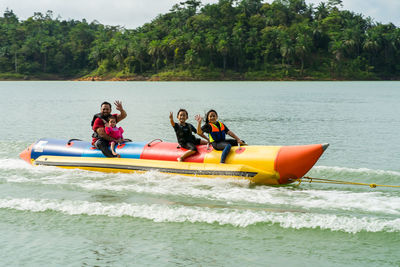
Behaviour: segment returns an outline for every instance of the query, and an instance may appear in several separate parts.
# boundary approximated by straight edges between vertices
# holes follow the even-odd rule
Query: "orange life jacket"
[[[209,126],[210,124],[212,130],[211,131],[209,134],[209,139],[211,143],[214,142],[224,141],[225,139],[225,127],[223,123],[218,121],[216,122],[220,125],[219,129],[218,126],[212,123],[209,123]]]

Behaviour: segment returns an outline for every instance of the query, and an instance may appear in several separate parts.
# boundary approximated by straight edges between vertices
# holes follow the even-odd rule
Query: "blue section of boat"
[[[35,143],[32,149],[31,158],[36,159],[42,155],[57,156],[87,157],[105,157],[100,150],[96,149],[92,146],[90,142],[84,141],[72,141],[69,145],[67,140],[51,139],[43,138],[45,139],[41,139]],[[145,142],[128,142],[116,147],[116,152],[121,155],[122,158],[129,158],[140,159],[143,149],[146,144]]]
[[[143,151],[144,146],[148,144],[145,142],[128,142],[124,144],[126,145],[120,149],[118,148],[116,149],[116,153],[120,154],[122,158],[127,158],[140,159],[141,155]]]
[[[84,151],[82,153],[82,157],[96,157],[103,158],[105,157],[101,151],[101,150],[98,149],[90,145],[89,147],[85,147]]]
[[[35,159],[42,155],[63,156],[70,156],[81,157],[83,151],[89,143],[82,141],[74,141],[69,145],[67,144],[68,140],[50,139],[41,139],[35,143],[32,149],[31,158]]]
[[[120,146],[116,146],[116,153],[120,154],[122,159],[123,158],[129,158],[140,159],[141,154],[146,143],[126,142]],[[83,157],[105,157],[100,150],[96,149],[93,149],[91,145],[90,145],[83,151],[82,156]]]

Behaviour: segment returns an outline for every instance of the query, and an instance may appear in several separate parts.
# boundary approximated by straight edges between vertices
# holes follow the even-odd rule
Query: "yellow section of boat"
[[[32,163],[38,165],[42,165],[55,166],[65,168],[77,168],[87,170],[107,172],[135,172],[158,171],[163,173],[213,178],[237,178],[250,180],[252,182],[258,184],[275,185],[279,184],[279,174],[273,170],[273,162],[271,171],[262,170],[245,164],[234,164],[235,160],[232,154],[231,164],[209,163],[177,162],[156,160],[133,159],[127,158],[106,158],[84,157],[48,156],[41,156]]]
[[[282,146],[243,146],[241,147],[232,147],[232,148],[226,160],[226,164],[237,164],[244,165],[266,171],[274,171],[274,167],[276,158],[279,150]],[[205,155],[204,159],[204,163],[214,163],[216,164],[220,162],[222,151],[213,150]]]

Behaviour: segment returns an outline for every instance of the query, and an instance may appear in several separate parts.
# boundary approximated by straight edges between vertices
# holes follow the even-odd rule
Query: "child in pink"
[[[116,124],[116,118],[113,116],[111,116],[108,121],[108,126],[105,127],[105,132],[111,137],[115,139],[123,141],[123,135],[122,135],[124,131],[121,127],[117,127]],[[114,141],[110,141],[111,149],[112,154],[116,157],[120,157],[120,155],[115,152],[115,144],[118,142]]]

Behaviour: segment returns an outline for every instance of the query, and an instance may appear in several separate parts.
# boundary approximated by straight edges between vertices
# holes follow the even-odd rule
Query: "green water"
[[[149,141],[156,138],[174,142],[175,134],[169,123],[169,113],[183,107],[189,111],[190,122],[194,123],[193,115],[215,108],[219,113],[220,119],[232,130],[249,144],[270,145],[294,145],[330,142],[330,147],[307,175],[317,177],[357,182],[400,185],[399,151],[400,113],[400,82],[233,82],[167,83],[131,82],[0,82],[3,130],[0,135],[0,266],[367,266],[400,266],[400,189],[302,183],[299,187],[293,185],[284,187],[252,186],[246,181],[227,179],[201,179],[151,172],[143,174],[114,174],[31,166],[18,158],[19,152],[39,138],[48,137],[64,139],[75,138],[89,140],[92,114],[98,112],[101,101],[122,100],[129,117],[119,124],[124,128],[126,137],[139,141]]]

